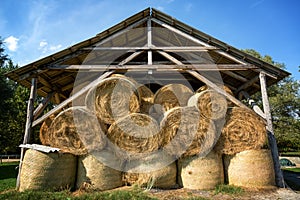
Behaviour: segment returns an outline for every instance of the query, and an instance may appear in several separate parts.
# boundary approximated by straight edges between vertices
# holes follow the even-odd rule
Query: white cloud
[[[49,44],[45,41],[41,41],[39,45],[40,47],[41,48],[42,48],[48,45]]]
[[[51,45],[49,49],[51,51],[56,51],[60,49],[61,47],[62,49],[62,45],[61,44],[54,46],[55,45]]]
[[[10,51],[16,51],[18,47],[18,41],[19,39],[13,36],[11,36],[7,38],[3,41],[6,43],[7,47]]]

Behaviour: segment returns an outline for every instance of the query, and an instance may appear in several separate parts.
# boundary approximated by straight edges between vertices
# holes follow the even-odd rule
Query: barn
[[[267,92],[267,88],[291,74],[285,71],[258,59],[186,24],[154,8],[148,8],[136,14],[86,40],[8,73],[7,77],[24,86],[31,89],[30,97],[28,103],[27,120],[24,138],[24,144],[28,144],[32,128],[42,123],[52,115],[56,114],[69,107],[76,106],[84,106],[84,100],[89,90],[107,78],[115,74],[131,77],[138,83],[147,86],[154,94],[163,86],[171,84],[180,84],[187,85],[193,92],[204,86],[210,88],[223,96],[235,106],[248,110],[252,109],[241,101],[248,101],[251,95],[261,91],[264,107],[262,112],[257,106],[254,110],[267,123],[267,132],[274,165],[277,186],[283,187],[284,183],[279,164],[277,148],[273,130]],[[50,102],[55,105],[52,110],[42,115],[45,108]],[[35,108],[36,95],[43,97],[43,101]],[[224,88],[231,89],[231,94],[226,92]],[[22,148],[21,160],[26,150]],[[20,170],[23,166],[21,161]]]

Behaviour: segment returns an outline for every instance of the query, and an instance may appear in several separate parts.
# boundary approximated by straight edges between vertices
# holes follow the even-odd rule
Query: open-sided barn
[[[161,86],[169,84],[180,83],[188,86],[191,90],[195,91],[202,86],[206,85],[224,96],[235,105],[246,109],[250,109],[240,101],[249,97],[249,96],[261,90],[264,104],[264,112],[257,112],[266,120],[269,134],[269,142],[272,153],[276,175],[276,182],[278,186],[283,186],[283,181],[279,166],[277,148],[274,138],[266,88],[271,85],[276,83],[289,75],[289,73],[243,52],[211,36],[193,28],[155,9],[147,8],[93,37],[53,54],[15,70],[7,74],[9,78],[28,88],[32,88],[28,106],[28,114],[24,140],[24,144],[28,143],[28,138],[31,128],[41,123],[52,115],[73,104],[81,105],[82,101],[78,100],[87,94],[90,89],[106,78],[114,74],[120,74],[127,75],[133,78],[139,83],[145,85],[155,93]],[[35,110],[33,105],[36,93],[45,99]],[[52,110],[42,116],[40,116],[46,106],[50,101],[56,105]],[[220,85],[230,89],[232,93],[227,93]]]

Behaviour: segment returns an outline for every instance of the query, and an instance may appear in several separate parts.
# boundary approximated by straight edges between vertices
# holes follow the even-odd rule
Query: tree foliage
[[[300,150],[300,86],[300,82],[295,80],[290,76],[267,88],[269,97],[270,105],[275,135],[277,139],[278,146],[281,151],[287,151]],[[285,68],[284,64],[273,61],[272,57],[268,56],[269,55],[261,56],[257,51],[250,49],[245,50],[245,52],[273,65],[282,69],[286,69]],[[259,93],[253,96],[258,100],[261,106],[261,94]]]

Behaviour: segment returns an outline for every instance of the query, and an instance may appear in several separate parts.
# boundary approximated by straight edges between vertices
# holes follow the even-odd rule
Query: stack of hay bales
[[[147,87],[138,83],[132,78],[121,75],[112,75],[90,89],[85,98],[85,106],[72,107],[63,111],[56,116],[52,116],[45,121],[40,130],[40,136],[42,144],[60,148],[62,152],[74,155],[78,158],[77,165],[71,169],[77,171],[75,187],[79,189],[107,190],[126,185],[137,185],[149,187],[168,188],[175,188],[178,184],[182,187],[192,189],[213,189],[216,185],[224,183],[224,175],[229,184],[249,187],[255,185],[272,185],[274,171],[264,171],[263,176],[267,181],[257,181],[256,170],[250,170],[248,158],[256,162],[268,158],[269,167],[272,163],[268,156],[268,151],[261,149],[265,144],[266,135],[265,124],[255,113],[242,108],[236,107],[223,96],[206,86],[200,88],[194,93],[187,86],[180,84],[171,84],[161,87],[155,94]],[[238,176],[252,177],[247,180],[237,181]],[[233,95],[229,88],[223,87],[226,92]],[[254,157],[244,151],[256,152]],[[22,170],[25,175],[27,170],[25,166]],[[155,114],[151,113],[154,109]]]

